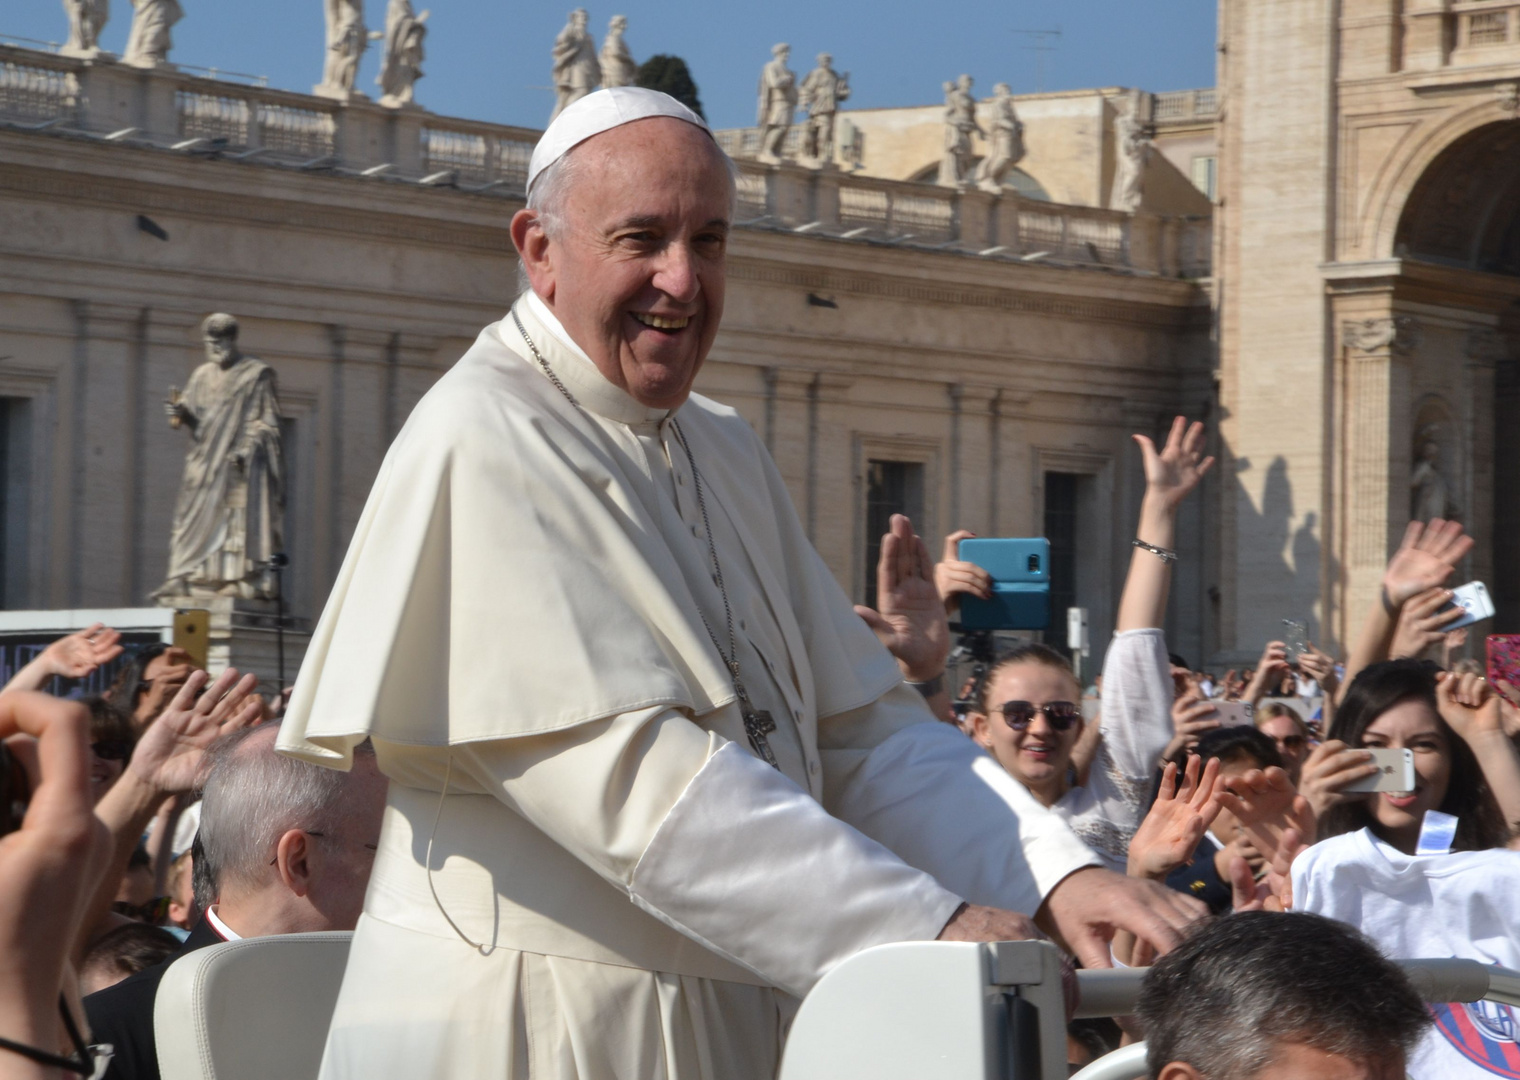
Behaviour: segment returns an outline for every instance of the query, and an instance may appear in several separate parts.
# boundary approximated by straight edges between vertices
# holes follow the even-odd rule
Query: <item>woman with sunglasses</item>
[[[1273,740],[1282,759],[1283,766],[1293,784],[1298,786],[1303,765],[1313,745],[1312,734],[1306,722],[1294,708],[1274,701],[1263,707],[1255,714],[1255,725],[1258,730]]]
[[[1125,872],[1129,841],[1143,816],[1156,763],[1173,736],[1170,710],[1174,694],[1162,624],[1169,590],[1177,509],[1211,466],[1214,458],[1204,456],[1204,425],[1176,417],[1162,451],[1145,435],[1133,436],[1142,451],[1147,483],[1132,560],[1103,672],[1102,738],[1092,762],[1079,774],[1071,758],[1084,729],[1081,689],[1065,656],[1043,644],[1024,644],[999,658],[983,681],[977,709],[970,716],[973,737],[1041,803],[1057,811],[1112,870]]]

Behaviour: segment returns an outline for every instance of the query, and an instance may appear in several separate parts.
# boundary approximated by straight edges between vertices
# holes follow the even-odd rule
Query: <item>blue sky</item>
[[[885,0],[873,6],[800,0],[752,0],[748,3],[699,3],[692,0],[615,0],[608,6],[587,5],[598,44],[611,14],[629,16],[627,39],[637,61],[657,52],[680,54],[690,65],[710,121],[724,127],[754,123],[755,81],[773,43],[787,40],[793,47],[793,68],[805,72],[819,50],[833,53],[836,68],[851,72],[855,108],[938,103],[941,82],[965,71],[974,77],[979,95],[1005,80],[1019,93],[1036,91],[1042,58],[1044,90],[1113,85],[1136,86],[1155,91],[1208,86],[1214,83],[1216,0],[975,0],[949,5],[913,0]],[[529,4],[499,0],[413,0],[415,8],[430,7],[426,76],[417,87],[418,102],[438,113],[541,128],[552,106],[547,54],[574,0]],[[187,14],[175,31],[174,59],[184,64],[266,75],[276,87],[306,91],[320,78],[324,36],[321,0],[181,0]],[[0,35],[61,41],[68,25],[59,0],[5,0],[0,5]],[[119,53],[130,25],[131,0],[115,0],[102,44]],[[1054,51],[1038,53],[1027,48],[1036,40],[1015,31],[1061,29]],[[366,54],[358,88],[373,93],[378,57],[373,46]],[[383,26],[385,0],[367,0],[366,19],[375,30]]]

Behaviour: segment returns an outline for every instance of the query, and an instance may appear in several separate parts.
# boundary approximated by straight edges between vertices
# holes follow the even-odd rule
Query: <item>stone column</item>
[[[832,373],[818,373],[811,388],[807,483],[804,519],[810,538],[837,580],[847,581],[852,567],[855,506],[851,446],[852,438],[847,393],[853,381],[850,377]]]
[[[1476,328],[1468,333],[1466,349],[1468,392],[1463,423],[1467,438],[1460,450],[1466,460],[1462,474],[1467,478],[1467,489],[1459,498],[1465,525],[1477,542],[1470,558],[1469,578],[1494,583],[1498,544],[1494,525],[1497,500],[1496,461],[1502,461],[1505,468],[1511,468],[1513,459],[1499,458],[1495,453],[1495,431],[1498,364],[1508,359],[1508,349],[1500,334],[1489,328]],[[1468,655],[1483,656],[1481,648],[1473,651],[1471,641]]]
[[[938,533],[945,534],[965,527],[983,536],[996,536],[994,516],[998,501],[999,463],[996,458],[996,438],[1006,433],[994,430],[998,391],[995,387],[969,384],[953,384],[948,388],[952,406],[949,463],[949,519],[943,523]],[[939,558],[941,536],[926,536],[932,557]]]
[[[767,420],[765,435],[772,456],[782,476],[805,527],[810,527],[806,515],[808,486],[809,428],[811,390],[815,372],[792,368],[772,367],[765,371]]]
[[[968,188],[960,191],[956,196],[958,236],[961,245],[971,250],[981,250],[999,243],[997,236],[997,218],[996,207],[998,196],[975,188]]]
[[[1391,550],[1408,519],[1410,372],[1409,356],[1418,335],[1418,323],[1410,316],[1385,316],[1341,323],[1341,336],[1345,358],[1345,406],[1343,521],[1339,523],[1344,599],[1336,616],[1337,637],[1348,643],[1354,635],[1358,618],[1379,596],[1382,574]]]

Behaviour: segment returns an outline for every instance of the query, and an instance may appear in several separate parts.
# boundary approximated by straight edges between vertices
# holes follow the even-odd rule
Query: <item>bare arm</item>
[[[1441,675],[1437,690],[1437,699],[1441,716],[1472,750],[1508,827],[1514,829],[1520,826],[1520,752],[1505,732],[1503,712],[1515,708],[1479,675],[1459,675],[1447,672]]]
[[[1435,519],[1427,524],[1410,523],[1400,547],[1389,562],[1383,577],[1379,598],[1370,608],[1348,660],[1341,688],[1341,698],[1360,670],[1388,657],[1403,606],[1421,592],[1444,585],[1460,561],[1472,548],[1474,541],[1466,535],[1460,523]]]
[[[1139,434],[1132,436],[1142,451],[1147,483],[1136,538],[1155,547],[1171,550],[1175,544],[1175,522],[1178,507],[1212,466],[1214,459],[1203,455],[1205,432],[1201,421],[1190,425],[1179,415],[1174,421],[1164,448],[1158,452],[1150,438]],[[1115,632],[1163,626],[1171,578],[1171,563],[1138,546],[1134,550],[1118,612]]]
[[[0,692],[19,690],[41,690],[56,676],[82,679],[121,654],[120,633],[97,622],[82,630],[54,641],[15,674]]]

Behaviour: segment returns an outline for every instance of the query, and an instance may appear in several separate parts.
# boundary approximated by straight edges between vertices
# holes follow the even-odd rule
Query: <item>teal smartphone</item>
[[[960,541],[959,558],[987,569],[993,580],[993,596],[988,599],[962,595],[960,606],[960,625],[967,630],[1043,630],[1050,624],[1050,546],[1047,538],[973,538]]]

